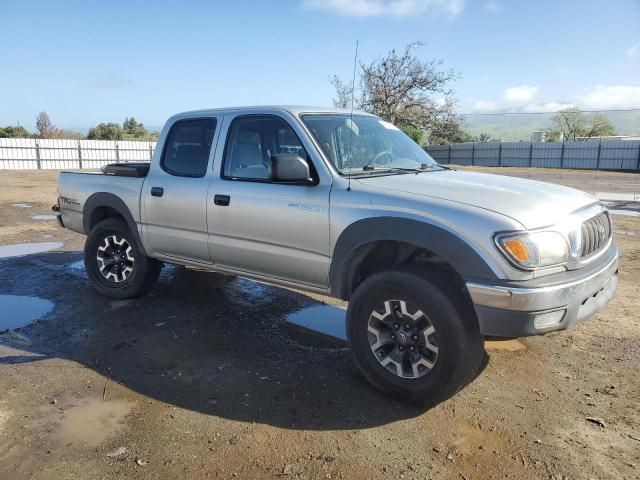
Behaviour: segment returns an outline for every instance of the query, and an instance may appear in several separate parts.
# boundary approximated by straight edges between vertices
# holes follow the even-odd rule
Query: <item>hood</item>
[[[592,196],[578,190],[554,184],[506,176],[464,171],[445,170],[420,173],[363,178],[359,178],[358,182],[377,191],[383,189],[428,197],[433,197],[466,204],[493,211],[507,216],[519,222],[527,229],[539,228],[560,222],[567,214],[598,201]]]

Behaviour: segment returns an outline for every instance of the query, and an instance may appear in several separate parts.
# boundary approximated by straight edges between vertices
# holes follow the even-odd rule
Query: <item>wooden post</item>
[[[564,168],[564,161],[565,143],[563,139],[561,149],[560,165],[560,168]]]
[[[36,149],[36,153],[37,169],[41,169],[41,163],[40,148],[39,141],[37,140],[35,141]]]
[[[153,153],[152,142],[149,142],[149,160],[151,161],[153,158]]]
[[[471,166],[474,166],[475,152],[475,142],[473,142],[472,145],[472,151]]]
[[[532,161],[533,145],[533,141],[530,142],[529,157],[529,167],[532,167]]]
[[[82,157],[82,152],[81,147],[80,140],[78,140],[78,153],[79,165],[79,169],[81,169],[83,168]]]
[[[452,152],[451,144],[449,144],[448,147],[448,163],[450,166],[451,162],[451,150]],[[640,169],[640,165],[639,163],[639,167]],[[639,157],[640,159],[640,156]],[[639,161],[640,163],[640,160]]]
[[[118,141],[115,141],[115,147],[116,159],[116,163],[120,163],[120,157],[119,146]]]
[[[597,156],[597,160],[596,169],[600,170],[600,163],[601,151],[602,141],[601,138],[598,145]]]
[[[499,167],[502,166],[502,141],[500,141],[499,147],[498,164]]]

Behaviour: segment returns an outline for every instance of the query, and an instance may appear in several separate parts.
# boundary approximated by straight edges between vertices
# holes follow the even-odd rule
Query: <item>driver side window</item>
[[[223,165],[223,178],[265,181],[269,178],[268,172],[271,155],[282,153],[298,153],[305,158],[306,154],[300,141],[289,125],[280,118],[272,116],[246,116],[234,118],[229,131]]]

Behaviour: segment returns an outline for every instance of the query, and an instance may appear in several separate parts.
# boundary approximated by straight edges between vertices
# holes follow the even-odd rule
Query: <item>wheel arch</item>
[[[415,220],[393,217],[376,217],[357,221],[345,229],[339,237],[333,252],[329,275],[330,289],[332,295],[345,300],[349,299],[355,288],[368,275],[384,268],[398,265],[420,256],[437,261],[451,271],[462,283],[462,279],[497,279],[496,274],[475,249],[457,235],[439,226]],[[370,267],[368,271],[361,271],[367,259],[375,259],[375,265]]]
[[[125,202],[120,198],[114,194],[106,192],[99,192],[91,195],[84,204],[83,211],[83,230],[87,236],[93,227],[99,222],[107,218],[120,218],[124,220],[132,234],[136,243],[144,255],[148,256],[141,239],[138,231],[137,224]]]

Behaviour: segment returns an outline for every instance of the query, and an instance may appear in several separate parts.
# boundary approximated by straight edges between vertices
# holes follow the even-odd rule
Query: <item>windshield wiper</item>
[[[400,171],[413,172],[418,173],[433,169],[440,166],[439,165],[421,164],[420,168],[414,167],[390,167],[369,165],[365,165],[362,169],[364,171]]]

